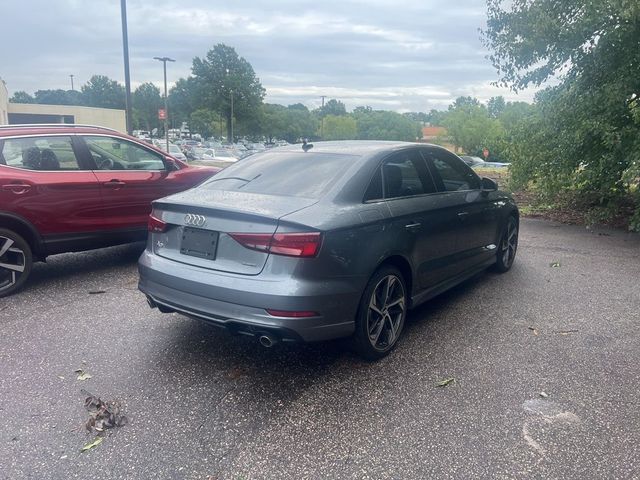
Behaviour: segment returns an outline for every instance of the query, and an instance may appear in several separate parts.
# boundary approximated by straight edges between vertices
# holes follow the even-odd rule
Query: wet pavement
[[[165,315],[150,309],[137,289],[136,259],[142,247],[133,245],[54,257],[36,266],[31,283],[23,292],[0,302],[0,478],[180,479],[425,478],[576,478],[640,479],[640,237],[622,232],[567,226],[536,220],[523,220],[519,254],[511,273],[480,275],[412,312],[401,344],[388,358],[376,363],[362,362],[339,342],[308,345],[280,345],[267,350],[251,339],[227,333],[175,314]],[[87,418],[81,388],[106,400],[119,400],[125,407],[130,424],[107,432],[101,444],[82,454],[81,447],[95,438],[82,427]],[[443,388],[435,384],[446,378],[456,379]],[[92,376],[78,381],[77,368]]]

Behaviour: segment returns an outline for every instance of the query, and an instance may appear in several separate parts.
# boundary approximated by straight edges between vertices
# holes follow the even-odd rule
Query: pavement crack
[[[220,397],[211,410],[209,414],[205,416],[200,424],[200,425],[195,429],[199,431],[204,425],[210,417],[216,413],[219,407],[231,393],[236,387],[232,386]]]

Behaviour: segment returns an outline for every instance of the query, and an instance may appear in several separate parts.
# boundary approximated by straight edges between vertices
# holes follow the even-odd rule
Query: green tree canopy
[[[465,100],[463,101],[456,101],[451,107],[444,121],[444,126],[447,128],[448,134],[455,146],[462,148],[465,153],[472,154],[476,154],[484,148],[495,144],[504,132],[501,124],[498,120],[490,118],[487,109],[477,101],[474,102]]]
[[[353,116],[357,121],[357,139],[384,140],[415,141],[419,133],[421,124],[409,116],[403,115],[396,112],[386,111],[375,111],[368,107],[359,107],[353,111]]]
[[[132,101],[134,110],[134,114],[140,126],[144,127],[144,129],[150,131],[161,123],[158,119],[158,109],[162,108],[163,103],[160,91],[156,86],[148,82],[140,85],[132,94]]]
[[[10,99],[9,101],[13,103],[36,103],[36,102],[35,98],[26,92],[24,91],[18,91],[14,93],[14,94]]]
[[[69,90],[55,89],[57,90],[39,90],[35,92],[35,103],[41,104],[58,105],[84,105],[84,100],[83,96],[80,92]]]
[[[169,118],[172,125],[179,125],[183,122],[188,122],[190,117],[191,113],[195,111],[198,97],[197,85],[193,76],[186,79],[180,78],[168,92],[168,98]]]
[[[484,33],[485,42],[494,52],[491,58],[501,77],[501,83],[517,90],[533,85],[539,85],[555,76],[561,81],[560,85],[550,88],[538,95],[535,110],[517,130],[512,143],[513,175],[521,184],[536,182],[544,194],[551,196],[574,191],[586,208],[615,209],[624,199],[633,198],[636,213],[631,225],[640,230],[640,148],[637,115],[640,99],[640,76],[637,69],[640,64],[640,3],[636,0],[568,0],[560,2],[553,0],[489,0],[487,29]]]
[[[241,120],[255,114],[262,102],[265,92],[250,63],[238,55],[234,48],[223,44],[218,44],[202,58],[196,56],[193,61],[192,72],[201,105],[221,113],[227,118],[228,128],[228,137],[231,137],[232,123],[231,101],[233,96],[233,112],[235,117]]]
[[[329,99],[324,106],[319,109],[320,116],[332,115],[337,116],[346,115],[346,108],[343,102],[341,102],[335,99]]]
[[[326,140],[344,140],[355,139],[357,135],[357,124],[355,119],[350,116],[343,115],[339,116],[335,115],[328,115],[324,118],[323,139]]]
[[[121,109],[125,109],[125,94],[124,87],[117,82],[103,75],[94,75],[89,80],[81,89],[86,105],[94,107]]]

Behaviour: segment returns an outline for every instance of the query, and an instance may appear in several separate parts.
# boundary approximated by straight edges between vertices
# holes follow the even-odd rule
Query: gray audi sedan
[[[391,142],[349,141],[286,146],[255,154],[227,168],[193,189],[155,201],[149,221],[148,246],[139,261],[140,287],[151,307],[164,312],[176,312],[255,337],[267,348],[280,341],[316,341],[349,336],[356,350],[367,359],[381,358],[395,346],[402,333],[408,310],[491,266],[500,273],[511,268],[517,251],[519,212],[511,196],[498,190],[495,181],[480,177],[457,156],[435,145]]]

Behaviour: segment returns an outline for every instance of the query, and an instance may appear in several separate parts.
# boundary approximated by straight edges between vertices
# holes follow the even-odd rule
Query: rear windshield
[[[272,195],[279,195],[312,198],[319,198],[340,178],[354,162],[357,157],[350,155],[339,155],[322,153],[284,152],[269,152],[261,154],[257,154],[242,160],[235,164],[226,168],[204,183],[200,188],[230,191],[240,191]]]

